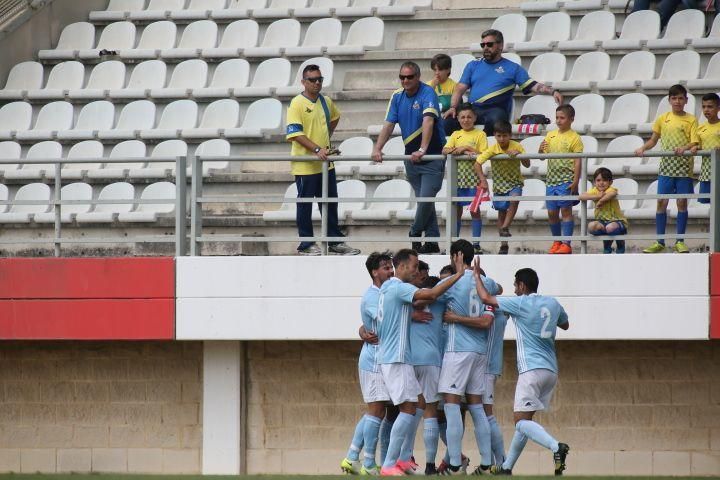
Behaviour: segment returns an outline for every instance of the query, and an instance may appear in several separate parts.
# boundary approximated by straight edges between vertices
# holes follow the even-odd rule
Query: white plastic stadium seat
[[[309,1],[307,0],[270,0],[269,8],[253,10],[253,16],[257,18],[284,18],[292,16],[292,11],[297,8],[307,8]]]
[[[41,88],[43,83],[43,66],[38,62],[28,61],[19,63],[13,66],[9,73],[4,89],[0,90],[0,100],[5,100],[22,99],[26,91],[31,90],[37,90]]]
[[[136,48],[119,52],[122,59],[154,59],[160,56],[161,51],[174,48],[177,34],[177,25],[173,22],[165,20],[151,23],[145,27]]]
[[[563,2],[556,0],[535,0],[521,3],[520,7],[523,12],[550,12],[558,10],[561,6]]]
[[[359,55],[364,54],[365,50],[379,48],[383,45],[384,37],[384,22],[380,19],[376,17],[368,17],[355,20],[349,29],[343,45],[335,46],[329,46],[327,49],[327,54],[332,55]]]
[[[175,161],[149,162],[146,168],[137,169],[131,169],[128,175],[132,178],[160,178],[174,174],[176,165]],[[157,144],[150,156],[150,158],[187,156],[187,144],[181,140],[174,139],[164,141]]]
[[[665,29],[665,32],[662,38],[648,40],[647,45],[648,49],[680,49],[685,48],[690,43],[693,38],[702,38],[705,30],[705,14],[701,10],[695,9],[686,9],[677,12],[671,16]]]
[[[57,138],[63,140],[80,140],[96,138],[98,131],[111,129],[113,125],[115,114],[114,104],[105,100],[100,100],[89,103],[83,106],[78,116],[77,122],[74,128],[69,130],[62,130],[57,132]]]
[[[361,17],[374,15],[376,11],[379,7],[387,7],[391,4],[390,0],[353,0],[351,6],[347,7],[340,7],[335,9],[335,14],[339,17]]]
[[[626,54],[621,58],[614,76],[612,80],[602,79],[597,82],[597,88],[602,91],[615,90],[623,90],[634,89],[639,87],[641,81],[654,79],[656,61],[656,57],[652,52],[644,51],[636,51]]]
[[[78,213],[85,213],[89,211],[91,207],[92,195],[92,186],[86,183],[79,182],[64,185],[60,190],[61,201],[85,201],[88,203],[60,205],[61,218],[61,222],[66,223],[70,223]],[[32,220],[37,223],[54,223],[55,219],[55,213],[52,208],[49,212],[43,213],[36,213]]]
[[[606,50],[639,50],[643,44],[648,40],[657,39],[660,33],[660,18],[658,13],[653,10],[640,10],[630,14],[625,18],[620,35],[618,39],[604,40],[601,46]]]
[[[96,170],[91,170],[86,174],[90,178],[126,178],[130,169],[139,169],[145,166],[147,162],[117,162],[115,163],[107,163],[104,169]],[[146,156],[146,147],[144,143],[138,140],[129,140],[118,143],[114,146],[111,151],[108,158],[113,159],[141,158]]]
[[[456,54],[451,56],[452,65],[451,70],[450,77],[457,82],[459,81],[466,66],[470,62],[475,60],[475,56],[468,54],[464,54]]]
[[[0,139],[7,140],[14,138],[17,131],[25,131],[30,129],[32,118],[32,108],[30,104],[25,102],[14,102],[3,105],[0,109]]]
[[[272,96],[276,87],[287,87],[290,80],[291,70],[291,66],[290,61],[284,58],[271,58],[265,60],[258,65],[253,76],[250,86],[245,88],[233,90],[233,94],[238,97],[263,97]]]
[[[564,2],[563,8],[568,11],[591,10],[598,10],[602,8],[605,0],[569,0]]]
[[[612,158],[608,159],[598,158],[595,167],[605,167],[611,170],[615,174],[623,174],[626,170],[635,169],[643,164],[643,157],[632,156],[624,158]],[[644,144],[644,140],[640,137],[635,135],[622,135],[611,140],[604,151],[609,152],[633,152]]]
[[[184,129],[195,128],[197,123],[198,111],[197,103],[192,100],[183,99],[174,101],[166,105],[155,129],[140,130],[140,138],[145,139],[153,139],[176,138],[179,132]]]
[[[309,26],[305,34],[302,44],[296,47],[287,47],[284,53],[288,56],[313,56],[322,55],[327,46],[337,46],[341,43],[342,25],[338,19],[332,18],[323,18],[314,21]]]
[[[491,28],[502,32],[504,41],[505,49],[509,50],[513,49],[514,44],[518,42],[525,42],[527,38],[527,19],[524,15],[515,13],[498,16],[493,22]],[[474,43],[470,45],[470,51],[481,51],[480,43]]]
[[[618,178],[613,180],[613,185],[618,191],[620,196],[625,195],[637,195],[639,189],[638,184],[634,179],[626,178]],[[635,209],[637,206],[637,199],[620,199],[619,201],[620,207],[624,212]]]
[[[528,71],[530,78],[543,83],[548,82],[562,81],[565,77],[566,63],[565,55],[555,52],[543,53],[535,57],[530,64]]]
[[[263,221],[295,221],[296,217],[296,202],[283,202],[280,206],[278,210],[263,211]],[[292,199],[297,198],[297,187],[295,183],[293,183],[288,186],[284,195],[284,199]],[[313,207],[313,211],[317,208]]]
[[[43,201],[48,203],[46,204],[24,205],[14,202],[6,213],[0,213],[0,223],[27,223],[32,219],[35,214],[43,213],[48,211],[50,207],[49,203],[51,198],[51,190],[48,185],[41,183],[31,183],[20,187],[14,197],[13,202],[32,201]]]
[[[596,124],[591,126],[592,133],[626,133],[647,121],[649,113],[649,98],[644,93],[628,93],[616,99],[611,108],[610,113],[606,122],[602,124]]]
[[[134,67],[127,85],[125,89],[116,89],[110,90],[109,95],[112,98],[125,99],[146,98],[152,89],[164,88],[165,84],[167,67],[165,62],[158,60],[150,60],[139,63]]]
[[[155,104],[147,100],[139,100],[126,104],[120,113],[117,124],[113,130],[102,130],[98,132],[98,138],[119,140],[138,137],[140,131],[152,129],[155,123]]]
[[[35,164],[26,163],[22,165],[20,169],[16,170],[6,171],[4,175],[6,179],[35,179],[44,176],[51,178],[55,175],[55,164],[51,163]],[[34,144],[29,148],[26,154],[26,159],[30,160],[35,159],[41,160],[44,159],[58,159],[62,158],[62,147],[59,143],[52,141],[43,141]]]
[[[84,80],[84,65],[77,61],[68,61],[57,64],[53,67],[50,73],[45,87],[41,89],[35,89],[27,91],[27,97],[32,100],[64,99],[68,90],[82,88]]]
[[[161,58],[175,59],[200,56],[203,49],[210,49],[216,47],[217,43],[218,28],[215,22],[208,20],[200,20],[187,25],[176,48],[165,49],[160,52]]]
[[[695,49],[713,49],[717,50],[720,46],[720,15],[716,15],[713,21],[711,29],[707,37],[705,38],[696,38],[692,39],[691,44]]]
[[[392,179],[384,182],[378,185],[373,195],[373,198],[398,198],[403,200],[395,202],[386,202],[382,201],[369,203],[367,209],[353,211],[351,214],[353,219],[358,220],[389,220],[395,212],[409,209],[411,201],[407,199],[412,197],[413,193],[411,185],[407,181],[399,179]]]
[[[117,219],[119,213],[131,211],[133,207],[134,195],[134,185],[124,182],[117,182],[108,185],[103,188],[100,193],[97,200],[102,201],[126,201],[128,203],[96,204],[93,211],[89,212],[79,213],[75,216],[78,223],[111,223]]]
[[[191,95],[195,98],[225,98],[233,95],[234,90],[241,90],[248,86],[250,67],[246,59],[229,59],[222,62],[215,67],[212,78],[207,88],[194,88]]]
[[[393,176],[404,173],[404,162],[399,160],[384,160],[381,164],[371,163],[361,166],[359,170],[360,175],[386,175]],[[390,138],[384,146],[382,150],[383,155],[405,155],[405,145],[401,136],[397,136]]]
[[[168,98],[189,97],[195,88],[201,88],[205,87],[207,80],[208,65],[205,61],[198,59],[192,59],[178,63],[174,69],[167,87],[154,89],[150,90],[150,96],[157,99],[162,98]]]
[[[592,125],[602,124],[605,114],[605,99],[600,95],[593,93],[579,95],[571,100],[570,105],[574,107],[575,111],[575,119],[573,123],[573,129],[578,132],[584,132],[589,131]]]
[[[532,175],[536,174],[543,175],[547,172],[547,160],[531,159],[530,167],[525,167],[521,165],[521,172],[525,175]],[[539,135],[537,136],[532,136],[524,138],[520,142],[527,153],[537,153],[541,142],[544,141],[544,135]],[[489,166],[490,162],[486,162],[482,167]]]
[[[123,222],[156,222],[158,215],[172,214],[175,210],[176,187],[174,183],[168,182],[159,182],[147,185],[140,196],[140,200],[157,200],[159,201],[172,200],[172,203],[139,203],[135,211],[127,212],[120,212],[118,216],[118,221]]]
[[[19,140],[33,141],[50,139],[54,137],[57,131],[72,129],[73,115],[73,107],[71,103],[62,101],[47,103],[43,106],[38,114],[34,127],[29,130],[17,132],[16,137]]]
[[[246,112],[242,125],[238,128],[233,128],[225,129],[224,134],[226,138],[259,138],[266,134],[279,133],[282,126],[282,105],[280,101],[274,98],[267,98],[258,100],[250,104]]]
[[[259,38],[259,24],[254,20],[244,19],[235,21],[230,24],[225,28],[221,41],[217,48],[203,49],[202,54],[203,58],[214,58],[235,57],[242,54],[246,48],[252,48],[257,46]]]
[[[634,219],[655,219],[657,199],[644,199],[639,201],[639,205],[632,209],[624,210],[623,213],[629,220]],[[657,194],[657,179],[649,185],[644,193],[648,195],[652,195]],[[620,195],[625,194],[629,194],[629,192],[625,192],[617,188]]]
[[[4,184],[0,184],[0,201],[8,201],[9,197],[9,192],[8,187]],[[0,215],[8,211],[9,205],[5,204],[4,205],[0,205]]]
[[[553,81],[553,87],[562,91],[571,90],[580,90],[585,91],[590,90],[591,86],[599,81],[608,79],[610,71],[610,58],[608,54],[604,52],[588,52],[579,56],[575,61],[569,77],[567,81]]]
[[[226,157],[230,155],[230,144],[227,140],[221,139],[211,139],[203,142],[199,145],[194,153],[195,156],[214,157]],[[213,174],[213,173],[227,170],[229,167],[229,162],[225,160],[212,160],[208,161],[204,161],[202,168],[203,175]],[[192,174],[191,170],[191,166],[188,166],[189,174]]]
[[[570,39],[570,32],[571,22],[570,17],[567,13],[561,12],[552,12],[544,15],[538,19],[533,30],[530,40],[526,42],[518,42],[514,44],[514,51],[519,52],[544,51],[549,49],[559,41],[564,41]]]
[[[315,57],[306,60],[299,66],[293,82],[290,86],[286,86],[276,87],[275,92],[275,96],[294,96],[303,91],[301,83],[303,69],[308,65],[314,64],[319,66],[323,77],[324,77],[323,86],[323,91],[327,92],[332,90],[334,73],[334,64],[331,59],[324,57]]]
[[[349,6],[351,0],[313,0],[309,7],[294,9],[293,14],[295,18],[317,18],[330,17],[335,9]]]
[[[138,20],[147,21],[163,19],[169,17],[171,12],[183,9],[186,0],[150,0],[145,10],[135,11],[131,12],[129,18],[132,20]]]
[[[643,80],[641,83],[643,89],[663,90],[667,90],[673,85],[692,79],[698,79],[700,71],[700,55],[696,52],[688,50],[674,52],[667,57],[664,63],[661,71],[657,79]]]
[[[114,51],[120,51],[134,48],[135,43],[136,29],[135,24],[125,21],[112,23],[106,26],[103,30],[97,45],[93,48],[87,49],[82,49],[78,51],[78,58],[84,60],[88,59],[90,60],[99,58],[99,52],[103,50]]]
[[[116,60],[111,60],[99,63],[95,65],[90,74],[88,82],[85,88],[69,90],[68,97],[73,100],[78,99],[86,100],[91,99],[103,99],[109,96],[110,90],[122,89],[124,85],[126,72],[126,68],[124,63]]]
[[[143,10],[145,5],[145,0],[110,0],[107,8],[103,11],[91,11],[88,18],[92,21],[116,21],[126,19],[131,11],[132,12]]]
[[[68,152],[66,160],[75,159],[101,159],[103,156],[103,145],[99,141],[93,140],[87,140],[73,145]],[[61,174],[62,178],[76,179],[80,179],[90,170],[97,170],[101,168],[103,162],[95,163],[64,163],[62,167]]]
[[[214,19],[234,20],[247,18],[251,16],[253,11],[267,8],[268,0],[230,0],[229,3],[228,8],[220,10],[213,10],[210,16]]]
[[[213,10],[220,10],[225,8],[228,0],[190,0],[185,10],[174,10],[170,12],[170,17],[174,20],[197,20],[209,18]]]
[[[357,172],[361,166],[368,165],[370,156],[373,148],[373,141],[367,137],[352,137],[343,141],[338,147],[342,156],[367,156],[368,160],[358,160],[335,162],[336,175],[352,175]]]
[[[337,182],[338,202],[338,217],[341,221],[356,211],[361,211],[364,207],[364,201],[340,201],[344,198],[365,198],[366,194],[366,186],[364,182],[354,179]],[[315,222],[321,220],[321,216],[319,208],[314,208],[312,212],[312,218]]]
[[[215,138],[220,137],[223,131],[227,128],[236,128],[239,120],[240,107],[237,101],[225,98],[217,100],[207,105],[204,111],[198,128],[183,129],[180,135],[184,138]]]
[[[260,46],[256,47],[247,47],[242,50],[246,57],[279,57],[287,47],[294,47],[298,45],[300,40],[301,25],[297,20],[289,18],[277,20],[268,26]]]
[[[555,114],[555,110],[557,107],[555,100],[551,95],[538,95],[527,98],[521,109],[521,115],[530,114],[542,114],[551,120],[551,124],[554,124]]]
[[[652,122],[662,114],[672,110],[667,96],[663,96],[660,100],[656,113],[654,117],[652,117],[651,122],[638,125],[637,130],[640,133],[650,133],[652,130]],[[688,99],[687,103],[685,107],[685,111],[690,113],[695,112],[696,100],[694,94],[688,94]]]
[[[545,210],[545,201],[541,200],[524,200],[519,202],[516,218],[530,218],[534,212]],[[526,179],[523,186],[522,193],[523,196],[544,196],[546,193],[546,187],[544,181],[537,179]],[[545,214],[541,218],[546,216]]]
[[[561,51],[568,50],[595,50],[606,40],[610,40],[615,38],[615,16],[610,12],[602,10],[597,10],[582,16],[579,23],[573,40],[560,41],[557,46]]]
[[[703,78],[699,79],[692,79],[687,81],[687,85],[690,90],[699,89],[710,89],[715,90],[720,89],[720,52],[714,54],[709,61]]]
[[[95,37],[95,27],[91,23],[85,22],[79,22],[66,25],[61,33],[55,49],[47,50],[40,50],[37,57],[41,60],[56,60],[76,58],[78,51],[92,49],[94,45]]]
[[[21,154],[21,148],[18,143],[11,141],[2,141],[0,144],[0,159],[5,160],[15,160],[19,161]],[[0,175],[7,171],[15,170],[20,166],[16,163],[9,164],[3,162],[0,166]],[[4,211],[1,205],[0,207],[0,211]]]
[[[432,0],[395,0],[391,6],[379,6],[376,11],[377,15],[381,17],[386,16],[410,16],[415,14],[418,9],[432,9]]]

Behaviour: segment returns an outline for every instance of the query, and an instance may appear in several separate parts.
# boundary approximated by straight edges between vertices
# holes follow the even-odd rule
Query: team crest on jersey
[[[500,74],[505,73],[505,72],[502,66],[498,66],[495,70],[496,72]]]
[[[416,110],[420,109],[420,104],[416,101],[415,101],[412,106],[412,109]]]
[[[311,108],[307,107],[305,109],[306,113],[311,113],[314,111]]]

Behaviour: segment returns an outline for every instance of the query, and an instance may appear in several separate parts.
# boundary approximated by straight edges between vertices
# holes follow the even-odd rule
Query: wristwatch
[[[418,151],[422,153],[425,153],[425,150],[421,147],[417,149],[419,150]]]
[[[314,148],[313,151],[316,154],[320,152],[321,148],[321,147],[318,146]]]

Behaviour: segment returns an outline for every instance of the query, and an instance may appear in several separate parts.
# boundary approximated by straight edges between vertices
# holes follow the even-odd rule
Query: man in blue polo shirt
[[[481,34],[481,45],[483,52],[483,58],[469,62],[466,66],[460,80],[454,89],[449,109],[444,113],[446,134],[450,135],[461,128],[456,118],[456,108],[462,101],[463,96],[470,88],[469,99],[476,113],[476,124],[483,124],[487,135],[493,135],[493,125],[500,120],[512,121],[512,100],[516,84],[524,94],[552,94],[558,104],[562,104],[563,98],[560,92],[530,78],[526,70],[520,65],[502,57],[504,42],[502,32],[490,28]]]
[[[444,160],[421,161],[425,155],[441,155],[445,142],[445,136],[439,112],[438,98],[432,87],[420,82],[420,67],[414,62],[404,62],[401,67],[399,76],[402,88],[395,91],[390,100],[384,124],[376,142],[373,152],[373,160],[379,163],[383,160],[382,149],[392,134],[395,124],[399,123],[405,147],[405,154],[411,156],[410,160],[405,162],[406,175],[413,188],[416,197],[434,197],[441,188],[445,164]],[[424,233],[426,237],[440,237],[434,202],[418,202],[415,219],[410,229],[410,237],[420,238]],[[411,247],[419,253],[439,253],[440,249],[436,241],[427,242],[423,245],[418,241],[414,241]]]

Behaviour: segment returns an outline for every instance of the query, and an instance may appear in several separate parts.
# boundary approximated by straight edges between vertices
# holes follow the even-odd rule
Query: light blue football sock
[[[371,415],[365,415],[365,419],[363,432],[364,442],[364,457],[363,464],[366,468],[370,468],[376,465],[376,461],[375,457],[379,431],[382,420]]]
[[[459,404],[445,403],[445,414],[447,423],[446,432],[446,438],[450,465],[455,466],[460,466],[462,461],[461,457],[463,430],[463,423]]]
[[[516,429],[535,442],[555,453],[558,449],[558,441],[551,436],[540,424],[531,420],[520,420],[516,425]]]
[[[556,222],[558,223],[549,223],[550,230],[552,236],[560,236],[561,234],[561,226],[560,222]]]
[[[390,435],[391,431],[394,421],[388,421],[386,417],[381,422],[379,434],[380,450],[380,464],[382,465],[386,457],[390,439]]]
[[[400,453],[401,447],[414,423],[414,416],[403,412],[400,412],[393,424],[391,432],[387,453],[383,462],[383,467],[388,468],[393,467],[398,460]]]
[[[400,454],[399,459],[403,461],[408,461],[412,457],[414,449],[416,434],[419,424],[423,418],[424,410],[416,407],[416,413],[414,417],[414,422],[411,428],[408,432],[407,438],[403,443]]]
[[[563,236],[571,236],[573,235],[574,227],[574,221],[570,220],[571,221],[562,221],[561,224],[561,231]],[[564,240],[563,243],[570,245],[572,241],[568,240]]]
[[[482,231],[483,223],[481,218],[477,219],[473,218],[471,222],[472,234],[473,237],[481,237]],[[479,242],[480,241],[476,240],[472,242],[475,246],[479,246]]]
[[[676,230],[679,235],[685,234],[688,220],[688,211],[678,211],[676,221]],[[682,238],[677,238],[675,242],[679,241],[681,242],[685,240]]]
[[[425,448],[426,463],[435,463],[437,454],[439,438],[439,426],[437,418],[426,418],[424,421],[423,437]]]
[[[478,448],[481,455],[481,465],[492,465],[492,456],[491,435],[490,426],[482,404],[472,404],[467,406],[473,420],[475,436]]]
[[[447,441],[446,432],[447,424],[444,420],[443,422],[439,423],[439,437],[440,439],[446,447],[445,453],[442,460],[449,464],[449,452],[447,448]]]
[[[363,432],[365,419],[364,415],[358,422],[356,426],[352,440],[346,458],[351,461],[358,461],[360,452],[363,447]]]
[[[508,470],[512,470],[517,460],[521,454],[529,438],[518,430],[516,430],[512,440],[505,460],[502,465],[502,468]]]
[[[667,212],[661,213],[656,213],[656,234],[659,236],[664,235],[666,231],[667,217]],[[662,239],[658,239],[658,243],[665,245],[665,240],[663,237]]]
[[[495,416],[492,415],[487,417],[490,426],[492,450],[494,459],[494,464],[500,465],[504,462],[505,456],[504,442],[502,432]],[[367,446],[367,439],[366,444]]]

